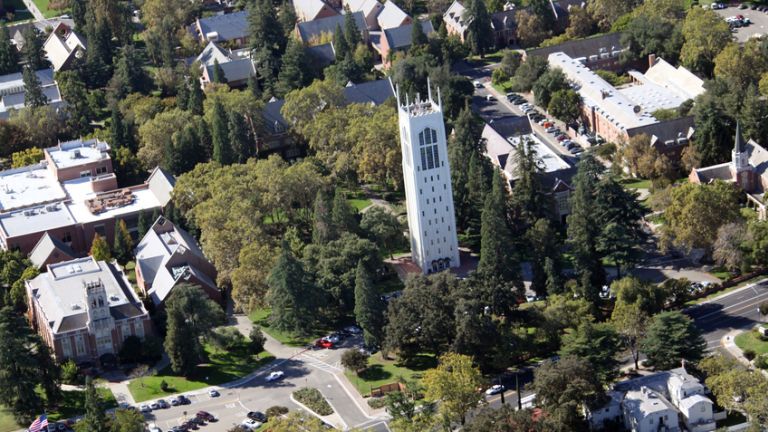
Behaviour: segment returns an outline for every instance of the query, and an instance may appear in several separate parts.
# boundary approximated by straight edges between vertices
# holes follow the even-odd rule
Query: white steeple
[[[430,273],[460,265],[451,182],[450,168],[447,155],[447,139],[443,119],[442,107],[439,88],[437,90],[438,100],[434,100],[430,84],[428,80],[427,99],[422,99],[418,93],[412,103],[406,93],[404,104],[400,97],[399,86],[396,91],[401,138],[402,160],[411,248],[413,261],[420,266],[424,273]]]

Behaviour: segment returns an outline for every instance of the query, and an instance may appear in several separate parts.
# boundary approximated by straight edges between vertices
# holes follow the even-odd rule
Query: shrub
[[[159,361],[164,351],[162,340],[158,336],[145,336],[142,346],[142,360],[149,363],[153,363]]]
[[[209,341],[216,347],[223,350],[231,350],[240,346],[245,342],[245,338],[239,331],[239,330],[233,327],[218,327],[211,332],[209,336]]]
[[[125,338],[119,352],[119,356],[121,363],[134,363],[138,362],[141,358],[142,352],[142,343],[141,339],[136,336],[131,335]]]
[[[752,360],[756,357],[756,354],[754,350],[750,349],[745,349],[743,352],[744,357],[751,361]]]
[[[759,356],[754,360],[754,366],[760,369],[768,369],[768,354],[763,354]]]
[[[169,387],[168,383],[164,380],[162,380],[160,384],[160,388],[163,392],[167,392],[169,391]]]
[[[266,338],[258,326],[254,326],[251,330],[249,334],[249,339],[250,339],[248,347],[250,352],[255,355],[260,353],[264,350],[264,346],[266,342]]]
[[[367,368],[368,364],[368,355],[362,353],[356,349],[347,349],[343,354],[341,358],[341,363],[344,367],[353,371],[358,372]]]
[[[303,404],[308,408],[320,415],[325,416],[333,414],[334,411],[330,405],[318,389],[306,387],[293,392],[293,397],[299,402]]]
[[[74,361],[70,359],[61,366],[61,378],[63,383],[73,385],[78,383],[79,377],[78,370],[77,366]]]
[[[267,409],[265,413],[266,414],[268,418],[274,418],[287,414],[289,410],[287,407],[281,406],[272,406]]]
[[[768,315],[768,301],[763,301],[765,302],[760,303],[759,308],[759,312],[764,316]]]
[[[374,397],[376,398],[369,398],[367,402],[370,407],[374,409],[379,409],[384,407],[388,404],[386,398],[378,397]]]

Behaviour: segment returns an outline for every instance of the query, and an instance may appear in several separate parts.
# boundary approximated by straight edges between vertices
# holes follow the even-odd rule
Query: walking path
[[[23,0],[23,2],[29,11],[33,16],[35,20],[39,21],[43,21],[47,19],[45,17],[43,14],[32,0]]]

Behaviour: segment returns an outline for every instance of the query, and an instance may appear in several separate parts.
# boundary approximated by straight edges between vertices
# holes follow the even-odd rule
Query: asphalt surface
[[[719,299],[689,308],[685,311],[694,321],[697,326],[702,332],[707,343],[708,349],[717,349],[721,344],[721,340],[730,330],[747,330],[761,322],[762,317],[758,310],[759,304],[768,300],[768,279],[749,288],[738,290]]]
[[[361,430],[382,432],[390,431],[382,420],[369,418],[350,396],[333,373],[341,371],[340,358],[345,348],[357,345],[361,342],[355,339],[347,339],[337,349],[323,350],[308,350],[289,359],[285,359],[273,370],[282,370],[285,374],[284,379],[274,382],[265,381],[268,370],[250,380],[231,387],[220,390],[220,397],[211,397],[207,392],[201,393],[187,394],[192,404],[157,410],[145,415],[149,424],[158,426],[165,432],[193,417],[199,411],[206,411],[217,417],[218,421],[200,427],[199,431],[225,432],[246,419],[247,411],[266,411],[269,407],[277,405],[287,407],[292,411],[302,409],[290,399],[291,393],[303,387],[313,387],[318,389],[328,401],[340,418],[330,424],[337,429],[357,428]]]

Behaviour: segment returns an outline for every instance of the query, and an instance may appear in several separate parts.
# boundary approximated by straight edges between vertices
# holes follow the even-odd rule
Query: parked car
[[[490,94],[489,94],[485,96],[486,101],[494,101],[495,99],[494,95]]]
[[[259,422],[251,419],[245,419],[241,424],[241,426],[245,427],[246,429],[251,430],[257,429],[263,425]]]
[[[149,406],[151,410],[155,410],[160,409],[160,406],[158,402],[151,402],[149,405]]]
[[[186,396],[184,395],[179,395],[178,398],[181,405],[186,405],[191,404],[191,400]]]
[[[504,385],[496,384],[487,389],[485,392],[486,395],[494,395],[503,392],[505,389]]]
[[[169,400],[171,406],[177,406],[181,404],[180,400],[176,397],[171,397]]]
[[[559,141],[563,141],[567,139],[567,136],[563,134],[560,134],[556,136],[556,139]]]
[[[250,419],[263,423],[267,422],[268,418],[267,417],[264,413],[257,411],[252,411],[247,413],[247,417]]]
[[[148,431],[151,432],[163,432],[161,428],[160,429],[157,425],[153,425],[148,428]]]
[[[220,394],[217,390],[213,389],[210,389],[208,393],[210,397],[215,398],[220,396]]]
[[[344,328],[344,330],[353,335],[362,334],[362,329],[359,327],[355,325],[351,325],[353,326],[348,326]]]
[[[152,410],[149,405],[145,404],[141,404],[139,410],[143,413],[148,413],[152,411]]]
[[[196,413],[196,417],[208,422],[213,422],[217,421],[216,417],[208,412],[206,411],[200,411]]]
[[[483,88],[483,86],[481,82],[477,80],[473,81],[473,87],[480,89],[478,88]]]
[[[266,381],[271,382],[279,380],[283,378],[284,376],[284,372],[282,371],[274,371],[267,375],[266,380]]]
[[[712,3],[711,4],[711,9],[719,10],[720,9],[724,9],[725,7],[726,6],[722,3],[714,2]]]
[[[557,131],[558,130],[557,128],[553,126],[550,126],[545,129],[545,131],[548,133],[553,133]]]

